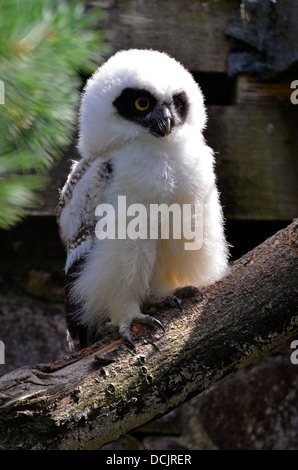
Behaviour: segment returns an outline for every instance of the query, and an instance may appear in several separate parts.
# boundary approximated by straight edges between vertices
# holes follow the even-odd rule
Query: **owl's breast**
[[[114,160],[113,167],[113,194],[125,195],[131,199],[135,203],[164,203],[171,204],[174,202],[178,202],[186,203],[193,198],[196,188],[194,184],[195,181],[193,168],[188,168],[178,159],[173,159],[170,154],[165,151],[161,152],[145,149],[140,150],[133,149],[127,150],[126,155],[120,158],[117,154]]]

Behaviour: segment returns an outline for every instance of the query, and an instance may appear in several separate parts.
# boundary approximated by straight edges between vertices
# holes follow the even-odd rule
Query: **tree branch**
[[[164,309],[156,315],[166,327],[166,333],[135,325],[134,329],[136,350],[131,350],[120,337],[108,337],[103,341],[74,355],[50,364],[20,368],[0,378],[0,445],[2,449],[96,449],[135,428],[167,412],[208,388],[229,374],[249,364],[298,333],[297,291],[298,218],[293,223],[235,262],[231,264],[231,274],[221,281],[203,290],[204,298],[188,298],[183,301],[183,312],[174,309]]]

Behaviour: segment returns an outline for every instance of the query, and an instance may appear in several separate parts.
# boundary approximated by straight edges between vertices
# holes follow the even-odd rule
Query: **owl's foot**
[[[138,323],[144,324],[153,327],[159,327],[164,331],[166,330],[165,329],[163,325],[160,321],[153,317],[149,315],[146,315],[142,314],[137,316],[137,317],[132,319],[131,324],[134,320],[137,324]],[[120,327],[120,333],[123,338],[134,348],[135,348],[134,342],[132,341],[130,333],[130,326],[129,326],[122,329]]]
[[[190,285],[180,288],[179,288],[174,292],[175,296],[176,296],[180,299],[194,297],[196,297],[198,293],[202,299],[203,297],[203,295],[201,291],[197,287]]]
[[[167,307],[178,307],[182,312],[182,300],[187,298],[196,297],[199,295],[203,299],[203,294],[197,287],[193,286],[184,286],[186,287],[179,288],[174,291],[174,293],[169,295],[164,299],[162,301],[152,305],[150,305],[150,309],[152,312],[156,312]]]
[[[164,299],[156,304],[157,310],[157,311],[164,308],[169,307],[178,307],[182,312],[182,307],[180,298],[173,294],[170,294]]]

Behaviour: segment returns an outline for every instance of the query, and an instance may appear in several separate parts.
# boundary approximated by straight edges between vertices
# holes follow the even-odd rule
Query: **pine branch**
[[[94,60],[101,62],[100,52],[106,49],[102,40],[103,34],[94,29],[102,15],[98,8],[86,11],[86,6],[83,0],[27,0],[23,2],[16,0],[1,0],[0,29],[1,33],[0,50],[0,83],[4,96],[0,98],[0,207],[0,228],[8,229],[25,216],[25,209],[38,206],[38,197],[35,191],[44,188],[46,181],[44,177],[53,162],[72,141],[75,129],[80,96],[81,79],[78,72],[91,73],[96,67]]]

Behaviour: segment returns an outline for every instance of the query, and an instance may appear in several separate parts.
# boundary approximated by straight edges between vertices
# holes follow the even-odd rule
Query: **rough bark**
[[[120,338],[108,337],[104,341],[73,355],[51,364],[20,368],[0,378],[0,448],[5,449],[96,449],[146,422],[166,413],[214,384],[227,375],[249,364],[298,333],[297,290],[298,266],[297,259],[298,237],[297,233],[298,223],[297,218],[293,223],[232,264],[230,274],[220,282],[203,290],[204,298],[186,298],[183,302],[183,313],[175,309],[164,309],[156,315],[165,325],[165,333],[136,325],[134,329],[136,349],[132,351]]]

